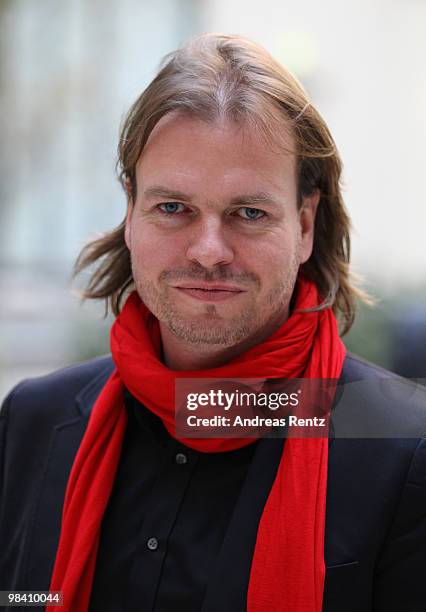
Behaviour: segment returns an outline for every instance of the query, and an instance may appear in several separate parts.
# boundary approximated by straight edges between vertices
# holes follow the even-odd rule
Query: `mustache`
[[[213,270],[208,270],[200,266],[196,266],[189,268],[178,268],[163,270],[158,278],[162,281],[188,281],[215,282],[217,281],[232,282],[242,285],[255,283],[258,287],[261,284],[258,276],[252,272],[231,272],[224,267]]]

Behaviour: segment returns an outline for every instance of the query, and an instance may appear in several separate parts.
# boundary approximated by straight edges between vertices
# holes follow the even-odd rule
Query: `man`
[[[64,610],[113,612],[140,610],[171,611],[414,612],[426,609],[426,397],[407,382],[347,354],[336,330],[347,331],[353,322],[355,298],[363,296],[351,283],[349,273],[349,224],[339,187],[341,164],[329,130],[296,80],[256,44],[236,36],[202,35],[172,55],[129,112],[120,140],[119,161],[128,203],[125,220],[118,228],[84,248],[75,270],[97,263],[85,297],[108,300],[117,316],[111,332],[112,358],[107,356],[17,385],[6,400],[0,416],[3,430],[0,547],[1,590],[63,591]],[[335,408],[336,414],[362,417],[370,423],[382,417],[391,430],[404,434],[380,439],[338,437],[339,420],[332,438],[205,437],[177,436],[175,418],[175,381],[184,378],[338,379],[343,393]],[[354,383],[368,381],[368,392]],[[382,384],[391,377],[391,392]]]

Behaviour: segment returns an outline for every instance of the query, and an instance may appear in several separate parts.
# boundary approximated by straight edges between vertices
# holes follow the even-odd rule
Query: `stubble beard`
[[[256,333],[269,323],[273,319],[279,320],[280,314],[287,310],[294,288],[300,263],[297,249],[292,259],[285,277],[281,277],[260,305],[255,299],[244,307],[242,311],[228,320],[221,318],[217,311],[215,304],[204,304],[204,312],[196,318],[182,315],[176,304],[170,297],[170,287],[165,284],[159,292],[153,282],[135,273],[132,263],[133,274],[136,290],[144,303],[157,319],[166,325],[176,338],[192,345],[215,345],[224,347],[238,344]]]

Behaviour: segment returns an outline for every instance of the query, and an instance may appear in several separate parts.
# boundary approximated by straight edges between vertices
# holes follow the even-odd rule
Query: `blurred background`
[[[365,288],[379,299],[375,308],[361,308],[355,327],[345,339],[348,348],[367,358],[411,378],[426,378],[426,163],[426,81],[424,67],[426,56],[426,2],[422,0],[306,0],[302,3],[246,0],[64,0],[0,0],[0,102],[1,108],[0,201],[0,399],[22,378],[43,374],[62,366],[108,352],[110,319],[103,319],[103,304],[82,304],[70,288],[70,275],[75,258],[85,241],[121,223],[125,213],[125,199],[114,173],[119,124],[130,105],[155,74],[161,57],[195,34],[207,31],[242,34],[259,42],[298,76],[332,131],[344,162],[344,196],[353,221],[353,270],[365,277]]]

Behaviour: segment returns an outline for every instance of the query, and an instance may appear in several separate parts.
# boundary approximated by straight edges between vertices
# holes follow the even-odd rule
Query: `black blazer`
[[[325,544],[326,575],[323,611],[331,612],[426,612],[426,393],[408,382],[352,355],[347,355],[340,382],[342,386],[336,408],[336,437],[329,442],[329,458]],[[94,402],[113,368],[112,357],[107,356],[76,365],[43,377],[23,381],[6,398],[0,416],[0,590],[48,590],[59,537],[62,506],[68,476]],[[211,575],[202,612],[243,612],[235,603],[235,593],[245,582],[251,559],[244,545],[247,533],[257,527],[250,523],[250,497],[256,495],[256,478],[247,478],[224,542],[216,572]],[[337,437],[345,431],[346,424],[361,415],[367,424],[378,422],[403,436],[383,439],[352,439]],[[262,439],[254,456],[253,474],[262,474],[262,465],[279,459],[282,439]],[[391,388],[384,386],[383,380],[391,376]]]

